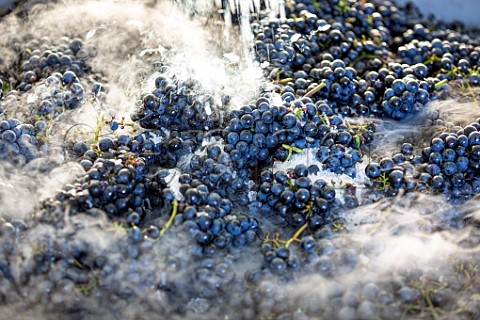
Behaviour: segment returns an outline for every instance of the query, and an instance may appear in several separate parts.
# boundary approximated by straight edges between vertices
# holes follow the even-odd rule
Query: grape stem
[[[324,83],[322,83],[318,85],[317,86],[306,93],[303,97],[310,97],[316,93],[320,90],[326,87],[326,84]]]
[[[299,237],[308,226],[309,225],[309,221],[308,221],[306,222],[305,222],[285,244],[285,248],[288,248],[292,242],[293,243],[296,239],[297,241]]]
[[[425,61],[424,62],[425,65],[430,64],[441,62],[442,62],[442,59],[434,54],[431,58],[430,58]]]
[[[443,80],[435,84],[435,90],[436,90],[444,86],[448,83],[448,80],[446,79]]]
[[[100,117],[100,118],[97,124],[97,127],[96,127],[94,135],[95,135],[94,140],[96,142],[98,142],[99,137],[103,122],[104,116],[103,118],[103,113]]]
[[[171,226],[177,214],[178,210],[178,204],[177,200],[174,200],[173,202],[173,206],[171,215],[165,226],[162,229],[160,233],[159,238],[163,237],[166,232]]]
[[[326,115],[324,111],[322,114],[323,115],[319,115],[317,111],[317,116],[319,116],[320,120],[321,118],[322,123],[327,125],[330,126],[330,122],[327,115]]]
[[[288,150],[288,155],[286,159],[285,158],[285,162],[290,160],[291,157],[293,153],[294,152],[298,154],[302,154],[303,152],[303,150],[299,148],[292,146],[284,144],[281,146],[287,150]]]
[[[286,84],[291,81],[293,81],[293,79],[291,78],[286,78],[284,79],[280,79],[282,80],[273,81],[277,84]]]
[[[429,309],[430,309],[433,319],[438,320],[440,320],[440,318],[436,311],[435,312],[435,308],[430,298],[429,292],[422,288],[420,288],[421,293],[425,299]]]

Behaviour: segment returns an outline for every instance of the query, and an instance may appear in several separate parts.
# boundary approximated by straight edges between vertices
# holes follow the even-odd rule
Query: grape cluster
[[[99,158],[92,160],[85,159],[83,165],[90,167],[84,176],[80,178],[72,185],[66,185],[54,198],[45,200],[43,207],[38,216],[39,221],[53,224],[62,223],[64,219],[58,220],[58,214],[63,215],[66,209],[71,216],[83,212],[94,215],[99,215],[98,208],[113,220],[125,222],[129,225],[139,225],[145,215],[145,210],[149,208],[147,196],[146,173],[148,169],[143,158],[128,154],[124,154],[112,159]]]
[[[359,252],[355,249],[342,246],[340,241],[334,241],[336,234],[335,228],[337,229],[341,227],[341,218],[333,223],[329,223],[315,230],[309,229],[310,233],[302,236],[293,235],[290,239],[286,241],[273,237],[268,237],[264,239],[261,249],[265,262],[270,273],[276,275],[286,276],[289,271],[298,273],[303,270],[317,271],[323,276],[327,278],[333,277],[337,274],[347,274],[355,269],[359,262]],[[297,241],[297,245],[291,245]]]
[[[29,107],[31,111],[31,115],[35,118],[51,119],[61,114],[66,111],[80,108],[82,104],[89,94],[93,97],[93,93],[88,93],[80,82],[76,74],[71,71],[67,71],[63,74],[55,73],[45,79],[45,89],[40,96],[40,98],[33,102]]]
[[[260,175],[259,188],[257,194],[257,200],[261,205],[260,210],[265,213],[274,213],[291,225],[297,227],[301,226],[308,220],[310,227],[313,229],[319,228],[333,218],[330,215],[330,209],[335,206],[336,192],[334,188],[321,179],[313,181],[309,178],[309,169],[304,165],[298,165],[290,172],[278,171],[274,173],[268,170],[262,171]]]
[[[446,79],[451,80],[463,76],[470,76],[473,72],[475,79],[478,75],[473,71],[478,67],[479,57],[479,48],[477,42],[467,34],[462,34],[452,30],[437,30],[430,32],[423,24],[417,24],[411,29],[409,29],[404,33],[402,43],[405,43],[398,48],[398,54],[402,62],[411,65],[421,63],[427,65],[429,76],[435,76],[441,80]]]
[[[143,128],[150,129],[164,129],[182,131],[194,130],[195,131],[208,131],[218,129],[222,124],[223,111],[228,98],[224,97],[223,101],[219,102],[211,95],[207,93],[201,93],[201,85],[197,80],[191,79],[183,80],[179,79],[174,76],[170,77],[166,71],[155,79],[155,88],[151,93],[145,94],[142,98],[141,104],[137,110],[131,115],[133,121],[138,121]]]
[[[430,95],[428,90],[429,86],[428,82],[422,80],[422,83],[413,77],[404,77],[406,78],[393,80],[390,87],[385,90],[382,104],[381,105],[382,111],[391,118],[399,120],[403,119],[408,115],[420,113],[429,100]],[[427,69],[423,64],[419,64],[412,67],[412,72],[420,79],[424,79]]]
[[[229,154],[222,150],[222,147],[216,144],[211,144],[206,147],[205,155],[195,155],[191,158],[189,167],[186,168],[186,172],[190,172],[191,176],[199,180],[211,189],[219,193],[222,197],[226,197],[239,204],[244,205],[248,203],[248,198],[245,197],[249,189],[250,184],[251,170],[244,168],[237,169]]]
[[[285,105],[275,106],[269,99],[262,97],[257,100],[255,104],[244,106],[237,111],[232,111],[228,124],[223,131],[222,135],[226,143],[225,151],[228,152],[232,161],[237,168],[253,167],[259,162],[270,164],[275,156],[278,160],[285,160],[287,156],[286,150],[281,144],[294,145],[297,139],[301,137],[302,129],[299,119],[292,114]]]
[[[382,191],[391,196],[398,195],[400,190],[407,191],[414,191],[417,185],[416,181],[413,177],[413,169],[409,162],[410,161],[404,161],[403,153],[402,156],[394,159],[398,162],[397,163],[391,158],[387,157],[383,158],[378,162],[370,162],[365,169],[366,176],[372,180],[374,189]]]
[[[295,7],[297,11],[284,21],[265,18],[255,22],[252,26],[255,37],[255,51],[260,62],[269,62],[270,66],[266,70],[282,71],[289,77],[289,73],[301,70],[307,72],[317,64],[322,63],[320,51],[330,54],[336,59],[342,59],[346,65],[351,65],[362,72],[367,68],[375,67],[387,55],[390,36],[389,30],[383,24],[382,19],[375,15],[371,6],[365,10],[359,6],[355,8],[352,4],[345,18],[350,18],[351,23],[340,20],[329,14],[329,9],[338,8],[338,4],[322,4],[323,9],[312,7],[308,8],[302,3]],[[379,57],[364,67],[359,64],[370,55],[375,55]],[[368,19],[372,19],[372,26],[367,23]]]
[[[269,78],[277,84],[277,90],[282,93],[291,92],[298,98],[311,91],[313,100],[326,99],[335,113],[347,116],[386,117],[400,120],[410,115],[418,113],[434,96],[435,84],[444,79],[456,79],[463,76],[467,77],[473,86],[478,84],[478,76],[474,70],[478,59],[474,39],[453,30],[429,32],[425,26],[417,22],[421,19],[415,12],[398,10],[394,5],[379,3],[362,5],[352,2],[332,1],[316,5],[304,3],[295,4],[291,18],[283,22],[265,17],[251,25],[255,35],[255,51],[257,59],[269,73]],[[388,57],[389,50],[398,53],[399,59],[392,63]],[[400,82],[413,84],[407,90]],[[411,26],[403,19],[412,19]]]
[[[231,248],[229,247],[239,248],[252,243],[256,240],[256,230],[259,226],[258,221],[244,214],[235,214],[232,202],[227,198],[223,198],[217,193],[210,190],[198,180],[194,179],[188,174],[183,174],[179,177],[180,187],[184,200],[179,211],[181,213],[177,217],[177,221],[181,223],[181,227],[189,233],[196,241],[200,245],[206,247],[212,245],[218,249]],[[166,189],[163,195],[167,195]]]
[[[480,159],[477,155],[480,142],[478,131],[480,127],[479,122],[473,122],[455,133],[444,133],[432,139],[429,146],[423,148],[419,154],[415,154],[415,150],[412,144],[403,142],[400,153],[394,154],[392,158],[386,157],[377,162],[371,162],[365,167],[366,174],[374,183],[376,187],[391,194],[396,194],[400,188],[409,191],[417,190],[425,192],[444,193],[450,201],[461,203],[472,198],[475,194],[480,192],[480,182],[477,172]]]
[[[323,87],[311,96],[315,100],[323,99],[329,101],[329,104],[336,114],[347,116],[357,115],[362,110],[356,110],[360,100],[358,94],[360,86],[356,78],[356,70],[350,67],[347,67],[343,61],[338,59],[334,60],[332,56],[328,54],[323,54],[323,59],[321,64],[321,68],[314,68],[310,71],[308,79],[312,79],[317,82],[314,82],[306,88],[308,92],[315,89],[318,85]],[[293,88],[298,89],[297,80]],[[297,89],[294,94],[301,94]],[[286,90],[284,87],[283,91],[288,91]]]
[[[480,182],[478,174],[479,163],[480,159],[478,153],[480,142],[480,135],[478,131],[480,128],[479,122],[474,122],[455,133],[445,133],[431,140],[430,146],[424,148],[421,153],[421,159],[424,162],[417,168],[419,178],[424,186],[431,188],[432,191],[443,192],[452,200],[457,200],[464,201],[469,199],[475,194],[480,192]]]
[[[21,50],[19,54],[22,62],[20,66],[21,77],[20,82],[17,87],[19,91],[28,91],[41,80],[47,78],[56,72],[63,73],[70,71],[79,76],[83,76],[92,72],[88,62],[96,56],[97,50],[94,46],[87,46],[80,38],[71,39],[67,37],[62,38],[58,43],[46,37],[39,39],[34,39],[24,44],[19,45],[17,50]],[[70,84],[67,78],[64,84]]]
[[[357,163],[362,162],[362,156],[366,145],[370,144],[373,140],[373,135],[375,131],[375,127],[372,123],[363,125],[350,125],[341,124],[336,126],[336,130],[332,130],[328,133],[321,137],[321,141],[315,156],[317,161],[324,165],[322,168],[338,174],[344,174],[354,178],[357,176],[356,167]],[[323,125],[319,127],[319,131],[327,129]]]
[[[19,53],[19,72],[23,75],[17,84],[14,79],[7,79],[8,86],[1,83],[2,89],[2,98],[0,104],[3,122],[2,131],[4,135],[1,148],[3,160],[10,160],[17,164],[25,164],[36,158],[43,158],[54,153],[54,148],[52,148],[51,131],[57,117],[66,111],[80,108],[86,99],[90,97],[104,101],[104,87],[99,82],[91,84],[91,93],[84,88],[90,88],[91,78],[86,82],[84,77],[89,75],[91,70],[87,63],[90,58],[94,56],[95,47],[84,47],[83,42],[79,39],[62,38],[58,47],[47,37],[20,43],[14,42],[11,47]],[[24,123],[7,116],[13,114],[22,119]],[[3,90],[9,90],[8,94],[3,98]],[[24,91],[30,91],[29,93],[20,94]]]
[[[20,120],[13,118],[8,118],[8,119],[0,121],[0,159],[21,166],[39,157],[45,156],[48,152],[47,146],[42,143],[42,138],[45,137],[45,132],[47,128],[45,123],[39,123],[35,126],[25,123],[21,123]]]
[[[282,104],[276,105],[273,99],[264,97],[260,98],[253,104],[242,107],[238,112],[232,112],[228,125],[223,131],[223,136],[227,143],[225,150],[230,152],[230,156],[236,168],[254,167],[258,164],[269,164],[274,160],[283,161],[288,160],[293,152],[300,153],[307,148],[320,148],[317,154],[317,159],[325,168],[338,173],[345,173],[351,176],[356,176],[355,165],[362,158],[361,147],[372,142],[375,128],[372,124],[350,127],[339,117],[334,115],[331,107],[323,102],[314,104],[310,98],[295,99],[292,93],[286,93],[281,96]]]

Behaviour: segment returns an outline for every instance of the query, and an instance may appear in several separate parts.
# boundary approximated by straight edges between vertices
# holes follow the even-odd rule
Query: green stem
[[[420,289],[422,294],[423,295],[430,310],[433,318],[435,320],[439,320],[441,319],[437,313],[436,312],[432,302],[429,295],[428,291],[424,290],[425,289]]]
[[[307,222],[305,222],[285,244],[285,248],[288,248],[290,245],[292,243],[299,238],[299,237],[308,226],[309,224],[308,220]]]
[[[287,79],[278,80],[278,84],[285,84],[293,80],[292,78],[285,78]]]
[[[292,146],[284,144],[281,146],[287,150],[288,150],[288,155],[285,161],[289,161],[293,152],[297,153],[298,154],[302,154],[303,152],[303,150],[299,148]]]
[[[322,83],[316,86],[316,87],[309,91],[303,96],[305,97],[310,97],[316,93],[320,90],[326,87],[326,84],[324,83]]]
[[[174,200],[173,203],[173,207],[171,215],[165,226],[162,229],[160,233],[159,238],[162,238],[166,232],[171,226],[177,214],[178,210],[178,204],[177,200]]]
[[[361,144],[361,138],[359,134],[358,134],[356,135],[355,136],[355,144],[358,150],[359,148],[360,150]]]
[[[430,64],[432,64],[436,62],[440,62],[443,60],[435,55],[432,55],[432,57],[428,59],[424,62],[425,65]]]
[[[324,113],[321,114],[323,115],[319,115],[320,119],[321,119],[322,123],[327,125],[330,126],[330,122],[327,115]]]
[[[443,80],[435,84],[435,90],[436,90],[442,87],[448,83],[448,80],[446,79]]]
[[[97,126],[95,130],[95,136],[94,141],[97,142],[98,142],[99,137],[100,133],[103,123],[103,113],[100,117],[99,122],[98,120]]]

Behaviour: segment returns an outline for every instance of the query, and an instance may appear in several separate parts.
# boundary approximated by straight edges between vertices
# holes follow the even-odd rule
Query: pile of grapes
[[[480,34],[468,29],[459,22],[447,23],[421,15],[412,3],[402,7],[393,1],[329,0],[322,1],[294,0],[285,2],[286,19],[275,17],[265,9],[249,17],[254,40],[247,46],[264,78],[252,97],[242,97],[246,102],[238,105],[229,92],[215,92],[192,74],[186,76],[173,59],[180,49],[166,45],[159,59],[140,54],[143,74],[138,76],[141,88],[128,103],[129,115],[116,114],[109,75],[101,66],[102,50],[116,50],[94,45],[94,33],[67,29],[61,37],[39,37],[33,32],[10,34],[7,28],[1,41],[0,94],[0,165],[2,180],[1,202],[17,195],[16,179],[35,181],[24,190],[32,205],[15,210],[0,207],[0,303],[5,317],[59,319],[352,319],[478,319],[480,315],[480,218],[477,212],[480,185],[480,113],[470,109],[473,118],[457,122],[432,107],[437,101],[468,102],[468,108],[478,108],[477,89],[480,85]],[[397,138],[394,153],[386,154],[382,144],[389,127],[414,124],[420,139]],[[18,23],[18,30],[32,22],[32,17],[52,7],[19,9],[1,18],[0,24]],[[49,178],[62,166],[82,173],[57,185],[59,190],[50,190]],[[225,65],[231,74],[243,72],[240,62]],[[96,118],[94,126],[82,124],[88,115]],[[408,250],[397,248],[397,243],[407,243]],[[439,251],[435,243],[450,244]],[[189,19],[203,19],[194,13]],[[432,248],[432,256],[422,256]]]

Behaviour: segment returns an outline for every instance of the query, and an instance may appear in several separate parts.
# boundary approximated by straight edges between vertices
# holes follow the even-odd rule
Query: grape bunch
[[[398,120],[404,119],[408,115],[420,113],[429,100],[430,94],[428,88],[430,87],[427,81],[422,81],[422,83],[416,79],[423,79],[426,73],[427,69],[423,64],[419,64],[412,67],[413,74],[419,78],[411,77],[406,77],[402,79],[396,79],[392,81],[391,86],[385,90],[382,104],[381,105],[382,111],[391,118]]]
[[[266,214],[273,213],[283,220],[293,226],[298,227],[302,225],[307,221],[312,229],[319,228],[333,218],[330,215],[331,208],[335,207],[336,193],[335,189],[324,180],[320,179],[313,181],[309,178],[309,168],[304,165],[298,165],[290,172],[278,171],[274,173],[268,170],[261,171],[258,191],[256,197],[259,203],[261,212]]]
[[[439,193],[445,194],[448,199],[455,203],[462,203],[470,199],[476,194],[480,192],[477,169],[480,158],[476,155],[478,142],[478,133],[479,125],[477,120],[454,133],[445,132],[431,139],[430,144],[417,152],[412,144],[403,142],[400,152],[395,154],[391,158],[385,157],[378,162],[370,162],[365,169],[367,177],[373,181],[377,188],[390,194],[396,194],[400,188],[409,191],[418,190],[416,191]]]
[[[249,202],[245,197],[249,189],[250,182],[250,178],[252,174],[251,170],[246,168],[237,168],[232,160],[231,155],[226,152],[217,144],[211,144],[206,146],[205,155],[193,155],[190,161],[189,167],[185,168],[185,172],[189,172],[192,177],[199,180],[209,188],[218,193],[223,197],[234,200],[241,205],[245,205]]]
[[[93,215],[100,215],[104,213],[113,220],[123,222],[129,225],[139,225],[145,215],[145,210],[149,208],[147,194],[147,184],[145,175],[149,170],[143,158],[124,153],[113,159],[98,158],[93,161],[85,158],[83,165],[90,162],[89,167],[84,176],[78,179],[74,184],[65,186],[63,190],[50,199],[45,200],[37,216],[38,221],[55,225],[64,223],[63,218],[65,211],[70,215],[85,213]]]
[[[55,73],[45,79],[43,91],[41,95],[39,95],[40,99],[38,99],[29,105],[31,115],[35,120],[40,119],[45,119],[50,120],[62,114],[66,111],[80,108],[84,102],[89,96],[93,97],[95,93],[89,93],[80,82],[76,74],[71,71],[67,71],[63,74],[59,73]],[[38,85],[35,89],[40,90]]]
[[[37,158],[46,156],[48,153],[48,148],[42,141],[45,136],[45,132],[47,128],[45,123],[39,123],[35,126],[27,123],[21,123],[20,120],[13,118],[9,118],[0,122],[0,130],[1,134],[0,141],[0,158],[1,160],[21,166]]]
[[[417,167],[418,174],[423,186],[430,188],[434,191],[443,192],[453,201],[464,201],[469,199],[475,194],[480,192],[480,182],[477,170],[479,163],[478,153],[480,140],[478,130],[480,127],[477,120],[466,126],[462,129],[454,133],[445,133],[436,137],[431,140],[430,146],[423,148],[421,155],[422,163]]]
[[[256,239],[256,230],[259,226],[258,221],[244,214],[236,214],[234,211],[234,205],[228,198],[224,198],[204,185],[198,180],[193,178],[187,174],[182,174],[179,178],[180,186],[184,201],[181,205],[177,217],[177,222],[181,223],[181,228],[188,231],[192,238],[194,238],[198,244],[204,247],[213,246],[218,249],[232,248],[240,248],[248,244],[252,244]],[[168,194],[164,189],[164,195]]]
[[[220,128],[223,120],[223,113],[225,106],[228,101],[228,97],[223,97],[222,101],[217,101],[215,97],[207,93],[201,93],[201,85],[197,80],[191,79],[183,80],[179,79],[174,76],[170,77],[167,72],[162,74],[155,79],[155,89],[150,93],[144,95],[140,106],[132,115],[132,121],[138,121],[143,128],[150,129],[164,129],[182,131],[212,131]]]
[[[462,77],[468,78],[473,75],[473,78],[479,78],[475,70],[478,66],[479,56],[479,48],[476,44],[475,39],[466,34],[462,34],[452,30],[437,30],[430,32],[423,24],[416,24],[413,28],[406,31],[404,35],[403,45],[398,48],[398,54],[402,62],[411,65],[421,63],[427,66],[429,76],[434,76],[441,80],[447,79],[450,80]],[[471,85],[478,85],[475,81]]]
[[[372,142],[375,129],[373,124],[348,127],[340,117],[334,115],[330,106],[322,101],[314,104],[310,98],[295,99],[293,94],[288,92],[281,95],[282,103],[276,102],[271,98],[261,97],[253,104],[242,107],[238,112],[232,112],[228,125],[223,131],[223,136],[227,143],[226,151],[230,150],[230,157],[237,168],[254,167],[258,164],[269,165],[273,160],[282,161],[289,160],[293,152],[299,153],[308,148],[321,148],[317,153],[317,160],[322,163],[325,168],[338,173],[345,173],[351,176],[355,176],[355,164],[361,160],[362,155],[361,151],[362,147]]]
[[[68,71],[72,72],[79,76],[84,76],[91,73],[91,68],[88,62],[96,56],[97,50],[93,45],[85,45],[80,38],[71,39],[67,37],[63,37],[58,43],[54,40],[44,36],[43,38],[30,40],[25,44],[21,43],[17,43],[16,49],[18,52],[21,63],[20,66],[21,77],[20,82],[16,87],[21,91],[28,91],[40,81],[47,78],[57,72],[63,74]],[[73,82],[72,78],[67,78],[64,84],[68,85]]]

